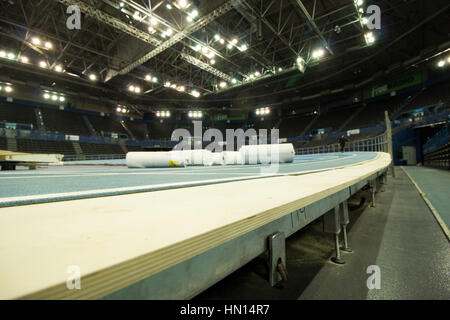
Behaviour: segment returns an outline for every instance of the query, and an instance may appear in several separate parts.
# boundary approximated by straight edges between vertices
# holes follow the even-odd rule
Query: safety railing
[[[389,152],[388,147],[388,143],[387,132],[381,134],[374,137],[366,138],[358,140],[349,141],[346,143],[343,151],[348,152]],[[329,153],[342,152],[340,143],[332,143],[334,144],[321,145],[309,147],[299,148],[295,150],[297,155],[312,154]]]

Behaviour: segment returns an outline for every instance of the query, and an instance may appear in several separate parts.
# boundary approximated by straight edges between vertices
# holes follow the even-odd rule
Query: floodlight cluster
[[[255,110],[256,115],[261,116],[267,115],[270,114],[270,108],[266,107],[264,108],[260,108]]]
[[[129,85],[128,88],[129,91],[133,93],[140,94],[142,91],[141,87],[140,87],[136,85]]]
[[[125,114],[130,113],[130,111],[127,107],[122,105],[118,105],[116,109],[116,112]]]
[[[45,91],[44,90],[43,97],[45,100],[49,100],[55,102],[59,101],[60,102],[65,102],[66,100],[65,96],[63,94],[55,92]]]
[[[156,117],[161,118],[169,118],[171,115],[170,111],[156,111]]]
[[[188,117],[191,118],[198,119],[203,118],[203,112],[201,111],[189,111],[188,113]]]
[[[147,74],[145,77],[145,81],[149,82],[156,83],[158,82],[158,78],[154,76],[150,75],[152,74]]]
[[[9,83],[4,83],[0,82],[0,92],[1,92],[5,91],[3,92],[9,93],[13,92],[13,88],[11,84]]]
[[[0,50],[0,59],[6,59],[24,64],[33,65],[32,61],[26,56],[22,54],[16,54],[12,52],[8,52],[4,50]],[[52,67],[47,60],[39,60],[36,64],[39,68],[45,69],[52,70],[58,73],[65,73],[66,71],[63,65],[57,63],[55,62]],[[93,81],[97,81],[97,74],[91,73],[87,75],[89,80]],[[70,73],[66,73],[73,76],[78,76]],[[38,38],[36,38],[35,42],[38,43]]]
[[[30,37],[28,41],[34,46],[42,49],[49,50],[53,49],[53,46],[52,42],[49,41],[45,41],[38,37],[36,36],[32,36],[34,37]]]
[[[357,10],[357,11],[359,18],[360,23],[363,28],[367,26],[368,21],[369,22],[368,18],[364,16],[364,12],[365,12],[363,7],[364,3],[364,0],[354,0],[354,4]],[[371,31],[367,31],[364,35],[365,41],[368,46],[369,46],[375,43],[376,39],[374,33]]]
[[[446,66],[450,65],[450,56],[448,57],[446,58],[448,59],[442,59],[437,62],[437,66],[440,68],[442,68]]]

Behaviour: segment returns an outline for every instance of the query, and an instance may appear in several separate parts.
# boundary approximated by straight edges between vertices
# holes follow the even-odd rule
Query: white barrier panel
[[[241,147],[239,151],[243,160],[245,164],[257,164],[280,163],[292,163],[294,159],[295,153],[294,148],[292,144],[271,144],[269,145],[246,145]]]
[[[222,154],[223,164],[226,165],[234,165],[243,164],[242,162],[241,153],[238,151],[223,151]]]
[[[126,156],[126,161],[128,168],[161,168],[176,167],[185,166],[186,162],[181,153],[172,151],[170,152],[128,152]]]

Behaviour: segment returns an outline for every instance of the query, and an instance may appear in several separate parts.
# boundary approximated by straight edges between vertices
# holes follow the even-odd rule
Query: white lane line
[[[56,178],[79,177],[91,177],[106,176],[129,175],[166,175],[170,172],[156,172],[148,173],[142,172],[144,173],[115,173],[93,174],[83,174],[75,175],[77,174],[67,175],[49,175],[43,176],[21,177],[5,177],[0,179],[27,179],[50,178]],[[253,173],[247,173],[225,172],[204,172],[200,174],[193,172],[180,172],[176,173],[174,172],[169,173],[173,176],[174,175],[215,175],[219,174],[224,175],[234,175],[238,174],[240,175],[244,175],[255,174]]]

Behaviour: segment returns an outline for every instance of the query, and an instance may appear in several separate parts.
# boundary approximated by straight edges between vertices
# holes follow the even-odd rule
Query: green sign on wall
[[[373,87],[366,90],[364,96],[366,99],[375,97],[391,93],[391,92],[399,90],[419,84],[422,82],[422,76],[420,72],[416,72],[402,77],[389,83]]]

